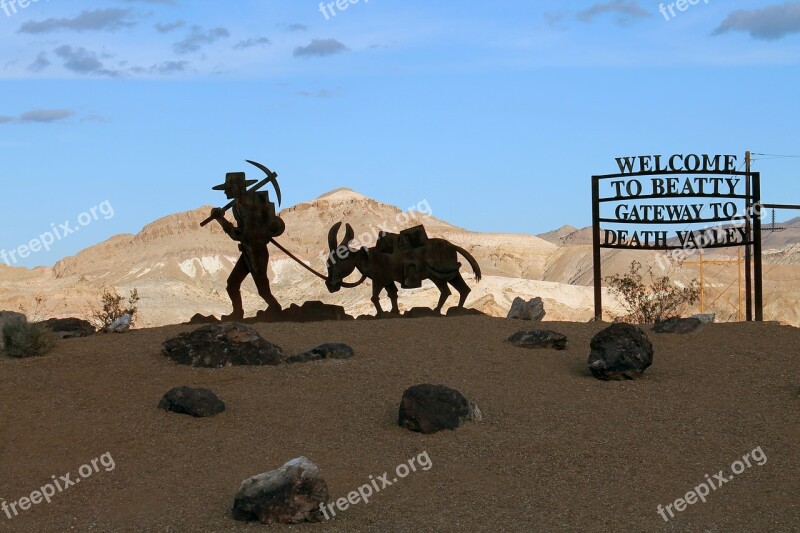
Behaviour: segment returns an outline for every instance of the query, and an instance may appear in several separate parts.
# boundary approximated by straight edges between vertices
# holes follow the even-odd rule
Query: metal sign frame
[[[760,173],[723,170],[668,170],[659,168],[651,171],[626,172],[592,176],[592,214],[595,320],[602,320],[602,276],[601,249],[660,250],[673,250],[684,249],[686,245],[654,244],[640,244],[635,246],[623,243],[615,244],[601,242],[601,223],[628,224],[634,226],[650,226],[656,224],[684,224],[738,222],[743,219],[738,213],[733,216],[721,216],[691,220],[665,220],[660,218],[631,220],[625,219],[601,218],[600,205],[609,202],[628,202],[634,205],[643,200],[680,199],[703,199],[709,206],[711,200],[745,200],[745,227],[743,241],[711,244],[699,248],[744,247],[748,252],[752,245],[754,260],[752,273],[749,263],[747,266],[746,279],[751,279],[755,294],[755,321],[763,321],[763,306],[761,226],[762,226]],[[696,193],[688,194],[677,193],[626,195],[627,196],[601,197],[600,186],[603,181],[611,179],[632,180],[641,183],[637,178],[657,178],[670,176],[713,176],[744,177],[746,189],[745,194]],[[749,289],[746,295],[748,311],[753,308],[753,295]],[[753,316],[748,312],[747,320],[751,320]]]

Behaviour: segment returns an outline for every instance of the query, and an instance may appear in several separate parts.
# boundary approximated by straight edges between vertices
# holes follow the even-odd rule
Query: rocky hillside
[[[45,297],[44,314],[52,316],[89,316],[102,288],[114,288],[123,293],[136,287],[141,295],[139,326],[157,326],[185,321],[196,313],[221,315],[230,311],[225,286],[227,276],[239,256],[237,245],[224,234],[216,223],[200,228],[211,208],[206,206],[193,211],[171,215],[151,223],[135,235],[121,234],[57,263],[53,268],[24,269],[0,266],[0,308],[15,310],[22,306],[31,311],[37,296]],[[480,263],[485,279],[477,285],[467,267],[464,271],[473,291],[466,304],[494,316],[505,316],[514,298],[544,297],[549,319],[585,321],[593,315],[591,231],[567,226],[540,236],[478,233],[459,228],[427,215],[427,206],[419,206],[419,212],[405,212],[347,189],[337,189],[314,200],[282,210],[288,232],[278,240],[316,270],[324,272],[328,229],[339,220],[351,223],[357,235],[354,244],[371,246],[379,230],[397,231],[423,223],[431,236],[445,238],[467,249]],[[766,318],[800,324],[797,301],[800,294],[800,252],[794,236],[800,233],[800,223],[794,220],[780,236],[770,236],[765,240]],[[342,305],[353,315],[374,313],[368,285],[330,295],[321,281],[271,246],[270,278],[274,293],[284,306],[311,300]],[[738,273],[735,265],[706,268],[708,308],[724,319],[734,318]],[[608,250],[603,253],[604,275],[625,272],[634,258],[646,265],[656,264],[656,253]],[[419,306],[433,307],[439,296],[434,286],[428,282],[420,289],[401,291],[401,309]],[[249,278],[244,286],[246,308],[250,314],[264,307]],[[699,277],[698,265],[686,265],[669,273],[680,284]],[[458,301],[454,294],[448,304]]]

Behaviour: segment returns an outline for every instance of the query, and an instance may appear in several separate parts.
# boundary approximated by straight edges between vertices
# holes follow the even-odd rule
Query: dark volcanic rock
[[[325,304],[319,301],[304,302],[301,307],[293,303],[287,308],[280,311],[269,309],[257,313],[255,321],[268,322],[304,322],[327,321],[347,321],[355,319],[346,313],[343,307],[335,305]]]
[[[603,380],[613,380],[634,379],[638,377],[652,364],[653,356],[653,350],[652,345],[644,331],[633,325],[622,323],[612,325],[596,334],[590,343],[591,351],[588,361],[588,366],[594,377]]]
[[[88,321],[76,318],[66,318],[58,319],[52,318],[41,323],[53,332],[57,338],[66,339],[83,337],[87,337],[95,334],[96,330],[92,324]]]
[[[211,324],[222,322],[219,319],[211,315],[207,316],[198,313],[193,316],[186,324],[194,325]]]
[[[446,429],[456,429],[466,420],[480,421],[481,417],[480,411],[475,405],[470,403],[459,391],[440,385],[421,384],[411,387],[405,391],[400,405],[398,423],[400,427],[425,434],[430,434]]]
[[[321,321],[349,321],[355,319],[346,313],[343,306],[325,304],[319,301],[311,301],[305,302],[300,306],[293,304],[285,311],[289,316],[291,320],[295,320],[300,322]]]
[[[224,322],[252,324],[262,323],[291,322],[342,321],[355,320],[352,316],[347,314],[342,306],[330,305],[317,301],[305,302],[300,306],[292,304],[287,308],[280,310],[270,308],[256,312],[256,316],[239,320],[225,320]],[[206,316],[198,313],[192,317],[187,324],[210,324],[219,323],[224,321],[213,316]]]
[[[375,319],[396,319],[403,318],[403,314],[396,312],[385,310],[379,314],[377,314],[373,317],[370,315],[364,315],[359,318],[366,319],[370,319],[368,317]]]
[[[158,408],[177,413],[190,415],[194,417],[209,417],[214,416],[225,411],[225,405],[211,390],[200,388],[181,387],[172,389],[166,393],[158,405]]]
[[[716,313],[704,313],[700,314],[696,314],[691,317],[700,320],[704,324],[710,324],[715,322],[716,318]]]
[[[325,356],[321,353],[312,351],[310,351],[288,357],[285,361],[288,364],[304,363],[323,360]]]
[[[702,319],[691,317],[693,318],[671,318],[658,323],[653,327],[653,331],[657,333],[667,333],[684,334],[691,333],[700,329],[703,325]]]
[[[316,347],[306,352],[292,356],[286,359],[286,363],[292,364],[328,359],[348,359],[355,355],[353,348],[345,344],[337,343],[328,343]]]
[[[452,307],[447,310],[446,315],[448,317],[471,316],[486,316],[484,313],[475,309],[459,307]]]
[[[425,307],[414,307],[403,314],[403,318],[417,318],[442,317],[441,313],[440,313],[433,309]]]
[[[560,333],[550,330],[531,330],[529,331],[520,331],[508,338],[508,341],[516,346],[524,348],[551,348],[557,350],[566,350],[567,337]]]
[[[163,354],[180,364],[197,367],[214,368],[245,365],[259,366],[264,365],[279,365],[283,363],[283,351],[281,347],[270,343],[264,339],[250,326],[234,323],[206,325],[192,332],[184,333],[164,342]]]
[[[236,495],[232,512],[234,519],[242,521],[259,521],[264,524],[293,524],[322,521],[323,517],[320,511],[320,504],[327,503],[329,499],[328,487],[317,466],[304,457],[300,457],[289,462],[277,470],[255,476],[244,481]]]

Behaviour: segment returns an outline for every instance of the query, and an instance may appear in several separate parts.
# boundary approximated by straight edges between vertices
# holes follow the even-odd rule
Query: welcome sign
[[[631,229],[603,229],[600,246],[609,248],[674,249],[690,246],[707,248],[712,247],[741,246],[748,243],[743,227],[715,227],[710,224],[738,221],[744,216],[737,205],[747,201],[746,173],[736,172],[737,157],[733,155],[677,155],[666,157],[658,155],[615,158],[621,173],[595,177],[597,189],[596,201],[600,204],[614,204],[607,214],[598,217],[599,224],[632,225]],[[680,225],[705,224],[710,226],[697,231],[658,229],[654,228],[666,224]]]
[[[679,250],[732,247],[753,245],[756,249],[756,272],[760,270],[760,240],[751,238],[753,234],[760,235],[760,209],[752,209],[760,204],[760,174],[738,171],[739,161],[736,155],[674,154],[630,156],[615,158],[619,173],[592,176],[593,229],[596,317],[601,317],[601,249]],[[755,231],[749,231],[750,217]]]

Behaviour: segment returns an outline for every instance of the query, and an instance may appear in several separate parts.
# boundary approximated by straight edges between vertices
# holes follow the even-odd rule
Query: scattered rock
[[[355,355],[354,349],[350,346],[342,343],[326,343],[311,350],[311,352],[323,354],[324,358],[337,359],[348,359],[354,357]]]
[[[471,316],[487,316],[486,314],[478,310],[469,308],[459,307],[452,307],[447,310],[446,315],[448,317]]]
[[[566,350],[567,337],[560,333],[550,330],[531,330],[529,331],[520,331],[508,338],[508,341],[516,346],[524,348],[548,348],[558,350]]]
[[[225,322],[253,324],[261,323],[296,322],[300,323],[322,321],[347,321],[355,319],[346,313],[343,306],[325,304],[319,301],[304,302],[301,307],[293,303],[287,308],[280,310],[270,308],[257,312],[255,317],[247,318],[240,320],[226,320]],[[198,325],[205,324],[217,324],[223,321],[212,315],[207,316],[197,313],[186,324]]]
[[[115,320],[108,326],[104,329],[108,333],[124,333],[130,330],[133,315],[126,313],[121,316]]]
[[[703,314],[699,314],[693,315],[693,318],[696,318],[702,322],[702,323],[707,324],[714,323],[716,318],[716,314],[714,313],[707,313]]]
[[[467,419],[474,422],[481,422],[483,419],[483,415],[481,411],[477,405],[471,401],[469,403],[469,414]]]
[[[259,521],[264,524],[296,524],[304,522],[317,522],[323,519],[320,509],[320,504],[327,503],[329,499],[328,487],[317,466],[304,457],[300,457],[289,462],[277,470],[252,477],[243,482],[235,498],[232,512],[234,519],[242,521]]]
[[[268,309],[264,311],[259,311],[255,320],[265,322],[302,322],[329,321],[346,321],[353,320],[353,317],[347,314],[342,306],[326,304],[319,301],[304,302],[301,307],[292,303],[288,308],[278,311]]]
[[[221,322],[220,320],[212,315],[205,316],[199,313],[193,316],[186,324],[193,325],[212,324]]]
[[[25,315],[21,313],[9,311],[0,311],[0,350],[4,349],[4,342],[2,332],[3,328],[5,324],[14,321],[28,322]]]
[[[64,339],[78,338],[91,336],[96,333],[95,327],[88,321],[76,318],[69,318],[57,319],[53,318],[41,323],[51,330],[57,338]]]
[[[293,304],[289,307],[288,312],[290,318],[300,322],[323,321],[349,321],[355,319],[346,313],[343,306],[326,304],[319,301],[304,302],[301,307]]]
[[[358,318],[365,319],[397,319],[402,318],[405,316],[399,312],[394,312],[385,310],[380,313],[374,316],[370,315],[363,315]]]
[[[455,429],[462,425],[465,420],[481,421],[482,415],[479,408],[467,400],[459,391],[440,385],[421,384],[411,387],[404,392],[399,411],[398,425],[407,429],[425,434],[431,434],[446,429]]]
[[[206,325],[192,332],[183,333],[164,342],[163,354],[180,364],[196,367],[213,368],[246,365],[258,366],[267,365],[279,365],[283,363],[283,351],[281,347],[270,343],[264,339],[250,326],[234,323]]]
[[[652,345],[644,331],[633,325],[622,323],[616,323],[601,331],[590,342],[591,351],[588,361],[589,368],[595,378],[603,380],[613,380],[634,379],[638,377],[652,364],[653,354]]]
[[[324,359],[324,355],[320,353],[312,351],[310,351],[288,357],[285,361],[288,364],[306,363],[308,362],[319,361]]]
[[[664,333],[687,334],[696,331],[703,326],[703,322],[700,319],[692,317],[693,318],[671,318],[656,324],[652,329],[657,333]]]
[[[271,307],[267,309],[258,311],[254,318],[244,319],[244,321],[249,323],[260,322],[280,322],[289,321],[289,310],[278,310]],[[235,320],[226,319],[222,321],[237,321]]]
[[[421,318],[442,317],[441,313],[433,309],[425,307],[415,307],[403,313],[403,318]]]
[[[533,321],[541,321],[546,315],[543,302],[541,298],[537,297],[530,300],[526,301],[519,297],[516,297],[513,302],[507,318],[512,319],[517,319]]]
[[[200,418],[214,416],[225,411],[225,405],[210,389],[182,387],[175,388],[166,393],[158,405],[158,408],[169,411],[181,414],[185,414]]]
[[[287,358],[285,362],[290,364],[297,363],[301,363],[315,361],[326,359],[348,359],[355,355],[353,348],[345,344],[337,343],[328,343],[316,347],[306,352]]]

